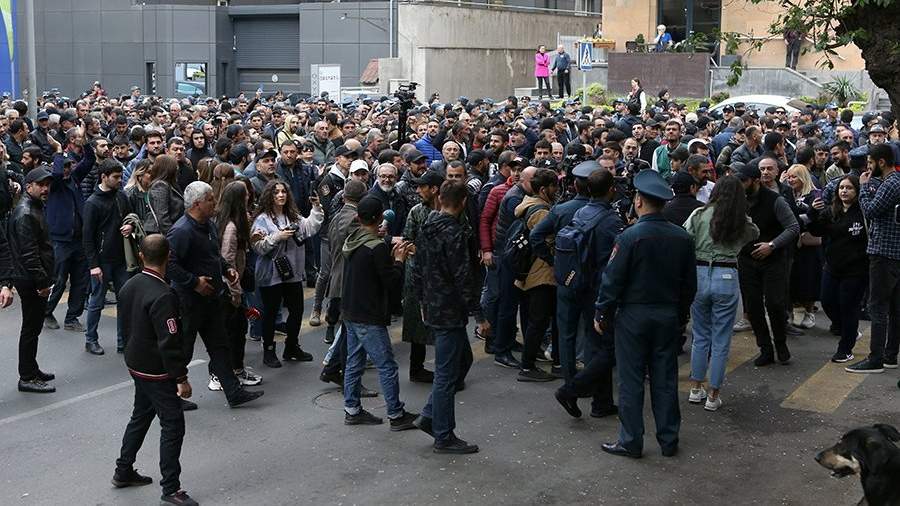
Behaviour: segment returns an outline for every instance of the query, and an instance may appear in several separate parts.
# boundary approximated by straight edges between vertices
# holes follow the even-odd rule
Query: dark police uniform
[[[677,451],[680,416],[677,393],[677,354],[681,327],[687,320],[690,307],[696,291],[696,271],[693,239],[684,229],[667,221],[658,213],[642,216],[635,225],[625,230],[619,237],[604,273],[596,305],[596,319],[602,322],[614,318],[615,353],[619,380],[619,407],[620,429],[617,445],[604,445],[603,450],[613,454],[637,457],[642,453],[644,427],[643,420],[644,374],[649,369],[652,407],[656,424],[657,439],[665,455],[673,455]],[[672,191],[656,171],[643,171],[635,177],[634,184],[639,193],[662,200],[671,200]]]
[[[116,462],[116,476],[125,475],[132,470],[136,457],[154,417],[159,417],[161,429],[160,456],[161,484],[164,495],[172,495],[180,489],[180,456],[185,427],[181,401],[177,394],[177,383],[187,382],[187,358],[184,354],[177,295],[157,272],[146,269],[125,283],[119,294],[120,317],[123,321],[123,335],[126,340],[125,361],[135,384],[134,411],[124,433],[120,457]]]

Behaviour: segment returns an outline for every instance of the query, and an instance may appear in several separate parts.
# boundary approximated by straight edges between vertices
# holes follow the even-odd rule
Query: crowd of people
[[[162,99],[133,88],[131,95],[109,97],[98,83],[76,101],[47,95],[33,112],[21,101],[2,103],[0,211],[7,221],[0,247],[0,306],[12,304],[14,286],[22,308],[18,387],[21,392],[54,393],[54,374],[42,370],[37,359],[40,330],[60,327],[54,311],[68,289],[63,330],[84,333],[86,353],[105,355],[98,329],[102,311],[113,291],[117,308],[116,352],[122,354],[136,385],[135,405],[112,482],[120,487],[151,483],[131,467],[153,417],[160,418],[163,501],[196,504],[180,487],[178,463],[186,410],[194,410],[187,370],[198,333],[210,357],[208,385],[234,408],[260,397],[263,377],[243,359],[247,341],[261,346],[263,366],[315,360],[301,345],[305,286],[315,290],[307,324],[325,327],[326,354],[320,379],[343,388],[346,425],[378,425],[385,421],[362,408],[360,398],[380,395],[361,384],[366,365],[376,368],[391,431],[417,428],[433,436],[435,453],[473,453],[479,448],[456,436],[454,406],[473,361],[469,324],[496,365],[513,370],[519,382],[562,382],[554,396],[567,413],[580,418],[579,398],[591,397],[591,417],[620,416],[620,435],[604,451],[634,458],[642,455],[644,379],[647,375],[662,454],[677,454],[680,419],[676,359],[690,340],[691,386],[688,402],[719,410],[732,332],[753,329],[759,349],[756,367],[791,361],[787,337],[815,327],[819,302],[839,339],[832,362],[853,362],[862,311],[872,321],[869,356],[846,367],[850,373],[877,373],[897,366],[900,296],[900,180],[896,122],[889,112],[864,115],[861,130],[852,129],[853,112],[830,105],[789,114],[783,107],[756,111],[739,104],[724,107],[722,120],[710,117],[707,102],[691,112],[662,92],[652,104],[636,78],[629,96],[608,107],[516,97],[441,102],[437,94],[410,107],[390,96],[334,101],[325,96],[296,101],[282,94],[196,99]],[[388,328],[402,316],[402,340],[409,344],[409,381],[434,384],[421,414],[408,411],[400,395],[399,370]],[[434,371],[424,367],[429,345],[434,348]],[[276,333],[284,336],[279,359]]]

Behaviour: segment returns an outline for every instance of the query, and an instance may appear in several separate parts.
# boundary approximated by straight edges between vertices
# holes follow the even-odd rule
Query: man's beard
[[[379,182],[378,185],[379,188],[386,193],[389,193],[394,189],[395,185],[393,184],[386,184]]]

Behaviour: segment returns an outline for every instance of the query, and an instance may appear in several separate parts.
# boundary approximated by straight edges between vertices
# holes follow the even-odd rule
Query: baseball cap
[[[45,111],[41,110],[43,111],[38,112],[36,119],[39,121],[44,120],[48,120],[49,118],[49,114]]]
[[[825,109],[828,110],[834,110],[838,109],[838,107],[836,103],[830,102],[825,105]]]
[[[869,130],[869,134],[876,133],[886,133],[886,131],[883,125],[879,124],[874,124]]]
[[[420,177],[414,180],[415,186],[436,186],[440,187],[444,181],[444,177],[437,172],[433,170],[428,170]]]
[[[722,109],[723,112],[734,112],[735,110],[734,106],[729,104],[730,105],[725,105]]]
[[[759,179],[761,176],[760,170],[756,164],[742,164],[736,167],[733,166],[733,174],[743,181],[750,179]]]
[[[359,153],[351,149],[344,145],[342,145],[337,147],[334,153],[335,156],[343,156],[350,157],[359,155]]]
[[[354,173],[361,170],[369,172],[369,166],[365,160],[354,160],[351,164],[349,169],[349,173]]]
[[[366,222],[372,222],[378,219],[383,214],[383,207],[381,201],[375,197],[368,195],[360,200],[357,206],[357,214],[360,219]]]
[[[260,160],[266,158],[270,158],[274,159],[277,158],[277,153],[274,149],[270,149],[265,151],[264,151],[256,157],[256,160]]]
[[[424,154],[417,149],[412,149],[407,152],[404,158],[407,163],[411,163],[419,161],[428,158]]]
[[[28,172],[25,177],[24,181],[26,185],[32,183],[46,180],[52,178],[52,173],[48,170],[47,165],[43,164]]]
[[[481,149],[471,150],[466,160],[467,164],[473,165],[479,163],[488,157],[487,153]]]
[[[365,196],[367,192],[366,184],[361,181],[355,180],[348,180],[344,188],[344,195],[349,201],[357,202]]]

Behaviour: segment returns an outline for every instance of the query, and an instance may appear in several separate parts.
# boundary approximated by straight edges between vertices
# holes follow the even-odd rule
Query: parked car
[[[192,82],[182,81],[176,81],[176,93],[185,95],[194,96],[200,96],[205,95],[205,87],[201,84]]]
[[[722,119],[722,109],[727,105],[733,105],[737,103],[744,103],[747,110],[755,110],[761,116],[768,107],[784,107],[789,116],[794,113],[804,110],[807,104],[800,100],[785,96],[771,95],[745,95],[727,99],[717,104],[710,109],[709,113],[714,119]]]

